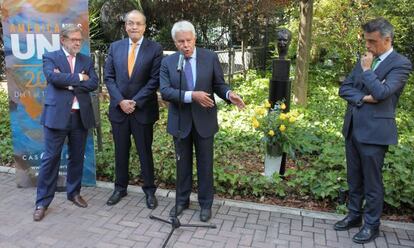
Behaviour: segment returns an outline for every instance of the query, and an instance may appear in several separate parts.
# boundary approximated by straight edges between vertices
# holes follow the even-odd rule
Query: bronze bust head
[[[277,30],[277,47],[280,60],[281,59],[285,59],[288,51],[291,39],[291,33],[288,29],[284,28]]]

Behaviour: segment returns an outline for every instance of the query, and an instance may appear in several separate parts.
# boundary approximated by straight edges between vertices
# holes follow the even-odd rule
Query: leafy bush
[[[9,114],[9,109],[8,98],[7,93],[0,89],[0,163],[3,164],[8,164],[12,162],[13,160],[13,150],[12,145],[11,134]]]

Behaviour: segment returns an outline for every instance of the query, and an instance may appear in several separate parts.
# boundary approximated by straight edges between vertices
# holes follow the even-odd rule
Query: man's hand
[[[83,80],[81,81],[85,81],[89,80],[89,76],[87,75],[85,71],[83,71],[81,72],[82,78]]]
[[[214,102],[209,96],[211,95],[203,91],[193,91],[192,94],[192,100],[198,103],[203,107],[209,108],[214,107]]]
[[[370,52],[366,52],[363,56],[362,54],[361,61],[361,66],[364,72],[365,71],[371,69],[371,66],[373,62],[374,57],[372,53]]]
[[[365,95],[362,100],[364,101],[362,102],[369,103],[374,103],[372,104],[378,103],[378,101],[374,99],[372,95]]]
[[[130,114],[135,110],[136,102],[132,100],[123,100],[119,103],[119,107],[120,106],[124,113],[129,114]]]
[[[243,109],[245,106],[245,104],[240,96],[235,93],[231,91],[230,91],[228,96],[230,101],[235,105],[237,106],[239,110]]]

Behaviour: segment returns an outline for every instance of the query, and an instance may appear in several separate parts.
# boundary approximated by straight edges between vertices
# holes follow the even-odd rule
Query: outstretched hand
[[[231,91],[230,91],[229,95],[229,99],[233,104],[237,106],[239,110],[244,109],[245,105],[245,104],[241,97],[235,93]]]

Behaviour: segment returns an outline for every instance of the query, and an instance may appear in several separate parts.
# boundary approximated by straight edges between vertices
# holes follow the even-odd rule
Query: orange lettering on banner
[[[54,33],[60,33],[60,28],[58,24],[55,24],[55,28]]]
[[[10,33],[16,33],[17,31],[16,30],[16,26],[14,24],[10,24],[9,27]]]
[[[17,27],[18,25],[17,29],[17,32],[24,33],[25,31],[25,25],[23,24],[18,24]]]

